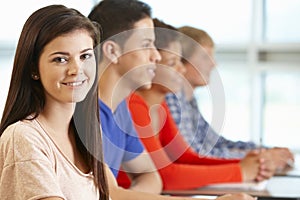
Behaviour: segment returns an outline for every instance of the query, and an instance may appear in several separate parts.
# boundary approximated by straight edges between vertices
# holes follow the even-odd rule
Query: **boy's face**
[[[155,74],[156,63],[161,59],[159,54],[154,45],[155,36],[153,22],[151,18],[145,18],[135,23],[133,31],[129,37],[125,42],[122,51],[122,55],[118,58],[119,70],[119,74],[122,76],[123,82],[125,78],[125,83],[127,83],[132,90],[142,87],[148,89],[151,87],[152,80]]]
[[[203,86],[207,85],[209,82],[211,72],[215,66],[215,63],[213,59],[214,51],[213,47],[207,46],[203,46],[200,48],[196,48],[194,52],[194,53],[189,60],[193,65],[186,65],[186,71],[185,76],[191,85],[192,87]]]

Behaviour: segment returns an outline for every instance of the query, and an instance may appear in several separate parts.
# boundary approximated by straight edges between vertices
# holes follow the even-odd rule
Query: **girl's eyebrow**
[[[69,53],[65,52],[53,52],[55,53],[51,53],[50,56],[58,54],[67,55],[69,55]]]
[[[82,53],[88,51],[93,50],[93,48],[89,48],[85,49],[79,52]]]
[[[65,55],[71,55],[67,52],[62,52],[58,51],[60,52],[55,52],[51,54],[50,55],[50,56],[58,54]],[[83,53],[87,51],[94,50],[92,48],[89,48],[85,49],[79,52],[82,53]]]

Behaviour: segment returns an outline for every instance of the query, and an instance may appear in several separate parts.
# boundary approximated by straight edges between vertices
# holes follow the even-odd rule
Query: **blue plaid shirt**
[[[223,137],[217,133],[215,131],[203,117],[200,112],[195,97],[193,97],[191,101],[186,100],[185,96],[183,91],[175,94],[171,93],[167,94],[166,101],[174,120],[176,123],[181,133],[187,142],[198,154],[216,157],[225,158],[240,158],[244,157],[248,150],[258,148],[253,142],[233,141],[227,139]]]

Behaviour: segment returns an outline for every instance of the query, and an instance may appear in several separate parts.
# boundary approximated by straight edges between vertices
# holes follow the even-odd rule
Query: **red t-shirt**
[[[164,190],[188,189],[197,188],[205,185],[214,183],[237,182],[241,182],[242,178],[240,165],[237,163],[241,160],[223,159],[205,157],[201,157],[190,148],[181,135],[177,127],[165,102],[164,102],[159,106],[160,126],[161,128],[156,135],[151,126],[151,119],[149,113],[149,109],[142,97],[136,94],[133,94],[127,98],[134,124],[139,136],[150,155],[159,172],[163,182]],[[127,187],[130,185],[125,175],[121,172],[117,180],[120,186]]]

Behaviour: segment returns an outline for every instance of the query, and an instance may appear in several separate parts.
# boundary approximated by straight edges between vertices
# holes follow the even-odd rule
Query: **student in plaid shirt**
[[[197,102],[194,96],[191,97],[191,99],[187,99],[185,95],[183,90],[178,93],[171,93],[167,94],[166,99],[169,108],[171,112],[172,116],[185,139],[191,146],[195,151],[202,155],[206,155],[211,156],[225,158],[240,158],[244,157],[248,150],[257,148],[256,144],[252,142],[234,141],[229,140],[218,134],[203,117],[198,107]]]
[[[213,59],[214,43],[212,39],[205,31],[191,27],[186,26],[179,28],[179,31],[193,39],[195,42],[181,40],[183,60],[182,61],[186,68],[186,72],[184,75],[188,83],[189,84],[184,84],[183,90],[176,94],[170,93],[166,95],[166,101],[172,115],[181,133],[185,139],[198,154],[223,158],[243,158],[247,153],[250,150],[258,148],[259,146],[252,142],[236,141],[232,141],[225,138],[218,134],[203,117],[197,105],[196,99],[194,95],[194,88],[201,86],[208,85],[210,73],[215,66],[214,60]],[[284,168],[287,160],[293,160],[293,155],[288,148],[272,148],[272,151],[277,158],[283,161],[281,164]],[[196,48],[195,43],[201,45],[202,48]]]

